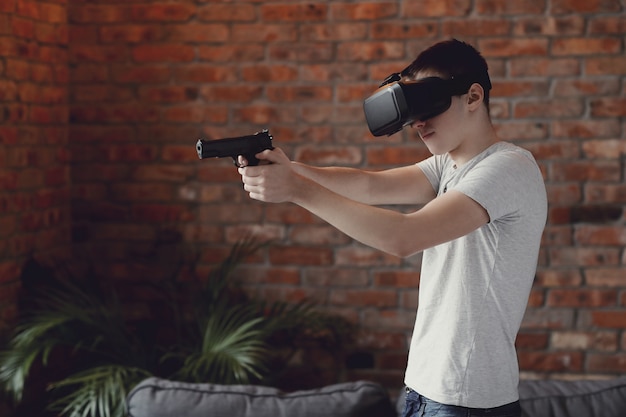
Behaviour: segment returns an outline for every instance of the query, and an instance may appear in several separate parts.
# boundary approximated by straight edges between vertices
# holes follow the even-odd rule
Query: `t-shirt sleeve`
[[[427,177],[436,193],[439,188],[441,178],[441,174],[443,167],[443,163],[440,157],[433,155],[428,158],[417,163],[417,165]]]
[[[457,184],[451,188],[463,193],[479,203],[488,213],[491,222],[508,217],[517,217],[524,206],[523,200],[529,193],[529,184],[533,182],[538,170],[535,161],[521,152],[510,151],[493,154],[479,163]]]

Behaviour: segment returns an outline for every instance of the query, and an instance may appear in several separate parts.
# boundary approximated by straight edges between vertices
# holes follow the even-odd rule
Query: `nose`
[[[419,129],[424,127],[425,126],[425,122],[420,120],[414,120],[410,125],[411,128],[415,129]]]

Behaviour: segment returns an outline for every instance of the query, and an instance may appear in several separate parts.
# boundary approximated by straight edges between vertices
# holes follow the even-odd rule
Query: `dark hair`
[[[483,56],[472,46],[467,43],[455,39],[451,39],[437,43],[420,53],[414,61],[402,72],[402,76],[413,78],[421,71],[427,70],[436,72],[440,76],[444,78],[457,78],[478,83],[483,87],[484,93],[484,103],[489,110],[489,91],[492,87],[488,73],[488,66]]]

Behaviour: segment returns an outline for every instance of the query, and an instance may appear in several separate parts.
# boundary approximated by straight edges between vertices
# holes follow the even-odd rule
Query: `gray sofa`
[[[393,406],[386,390],[376,383],[364,381],[351,382],[327,386],[319,389],[285,393],[273,388],[248,385],[230,386],[210,384],[196,384],[149,378],[137,385],[129,394],[127,400],[128,417],[397,417],[403,405],[403,394]],[[610,380],[578,381],[521,381],[519,388],[523,417],[626,417],[626,378]]]

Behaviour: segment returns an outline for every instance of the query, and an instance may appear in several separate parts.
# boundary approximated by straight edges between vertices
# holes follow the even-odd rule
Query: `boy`
[[[499,140],[489,117],[489,90],[491,86],[485,60],[472,46],[454,39],[438,43],[425,50],[405,70],[387,80],[405,82],[430,82],[435,77],[462,87],[423,120],[418,117],[405,121],[434,155],[416,164],[377,172],[337,167],[315,167],[290,161],[279,148],[256,155],[267,164],[247,167],[244,159],[239,169],[245,189],[253,199],[268,202],[291,202],[301,206],[360,242],[396,256],[405,257],[423,251],[418,308],[405,377],[407,392],[405,416],[483,416],[504,417],[521,415],[517,390],[519,374],[514,342],[522,320],[535,272],[541,237],[546,220],[547,202],[542,175],[532,155],[519,147]],[[406,214],[378,207],[383,204],[423,204],[419,210]]]

